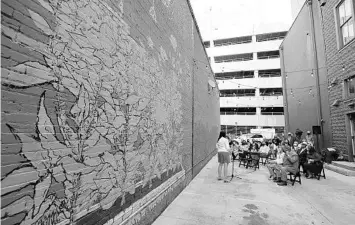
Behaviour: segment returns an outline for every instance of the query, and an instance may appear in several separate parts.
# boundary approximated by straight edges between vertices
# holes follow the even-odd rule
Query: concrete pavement
[[[285,187],[276,186],[277,184],[268,180],[268,172],[265,166],[260,166],[260,170],[246,169],[235,164],[235,173],[242,179],[234,178],[231,183],[223,183],[223,181],[217,181],[217,157],[215,156],[176,199],[167,208],[157,220],[152,225],[222,225],[226,224],[255,225],[282,225],[286,224],[291,225],[348,225],[355,224],[355,177],[349,177],[326,170],[326,179],[321,178],[319,181],[315,179],[307,180],[302,175],[302,185],[297,183],[293,186],[290,184]]]

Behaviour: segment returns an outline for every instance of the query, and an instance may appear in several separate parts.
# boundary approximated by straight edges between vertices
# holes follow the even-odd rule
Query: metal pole
[[[192,152],[191,158],[192,168],[192,179],[194,176],[194,105],[195,107],[194,100],[195,100],[194,97],[194,79],[196,63],[195,59],[193,59],[192,78],[191,77],[192,82],[191,87],[192,85],[192,148],[191,146]]]
[[[284,102],[285,106],[284,105],[285,113],[284,111],[285,117],[285,122],[286,128],[284,131],[284,136],[285,134],[286,136],[290,129],[289,117],[289,113],[288,108],[289,107],[288,103],[287,86],[287,81],[286,76],[287,76],[285,67],[284,58],[284,50],[282,45],[280,48],[280,49],[282,65],[281,68],[282,73],[283,89]]]
[[[323,137],[323,131],[322,108],[320,92],[319,69],[318,71],[319,66],[318,63],[317,47],[315,37],[315,32],[314,17],[312,5],[312,0],[308,0],[309,11],[311,24],[311,34],[313,49],[313,61],[315,73],[316,80],[317,96],[318,105],[317,106],[318,115],[317,124],[321,128],[321,132],[320,137],[321,135],[321,141],[317,143],[318,150],[323,147],[324,138]],[[317,137],[318,139],[318,134]]]

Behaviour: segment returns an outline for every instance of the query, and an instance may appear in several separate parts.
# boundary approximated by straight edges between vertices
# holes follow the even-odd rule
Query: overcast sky
[[[212,37],[213,39],[238,36],[277,31],[287,31],[292,23],[295,10],[298,11],[304,2],[304,0],[190,0],[196,18],[203,38],[204,40],[208,40]]]

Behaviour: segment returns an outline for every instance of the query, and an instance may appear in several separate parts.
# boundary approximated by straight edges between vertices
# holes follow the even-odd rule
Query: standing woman
[[[220,132],[220,135],[218,141],[216,145],[218,152],[218,164],[219,162],[218,171],[218,180],[220,180],[224,179],[224,182],[230,182],[227,180],[228,172],[228,165],[230,162],[230,148],[228,139],[226,137],[226,133],[224,132]],[[222,178],[222,166],[223,168],[224,174],[224,178]]]

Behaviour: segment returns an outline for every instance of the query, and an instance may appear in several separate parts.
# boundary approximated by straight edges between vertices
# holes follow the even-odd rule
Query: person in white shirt
[[[270,177],[268,178],[272,179],[276,178],[276,174],[274,170],[278,168],[283,162],[283,157],[284,159],[285,154],[281,147],[277,149],[278,151],[276,157],[276,159],[274,160],[269,161],[269,163],[267,165],[268,171],[269,169]]]
[[[230,148],[228,139],[226,137],[226,133],[224,132],[220,132],[220,135],[218,141],[216,145],[218,152],[218,164],[219,162],[218,171],[218,180],[220,180],[224,179],[224,182],[230,182],[227,180],[228,172],[228,165],[230,162],[230,153],[231,149]],[[224,176],[222,179],[222,167],[224,170]]]

